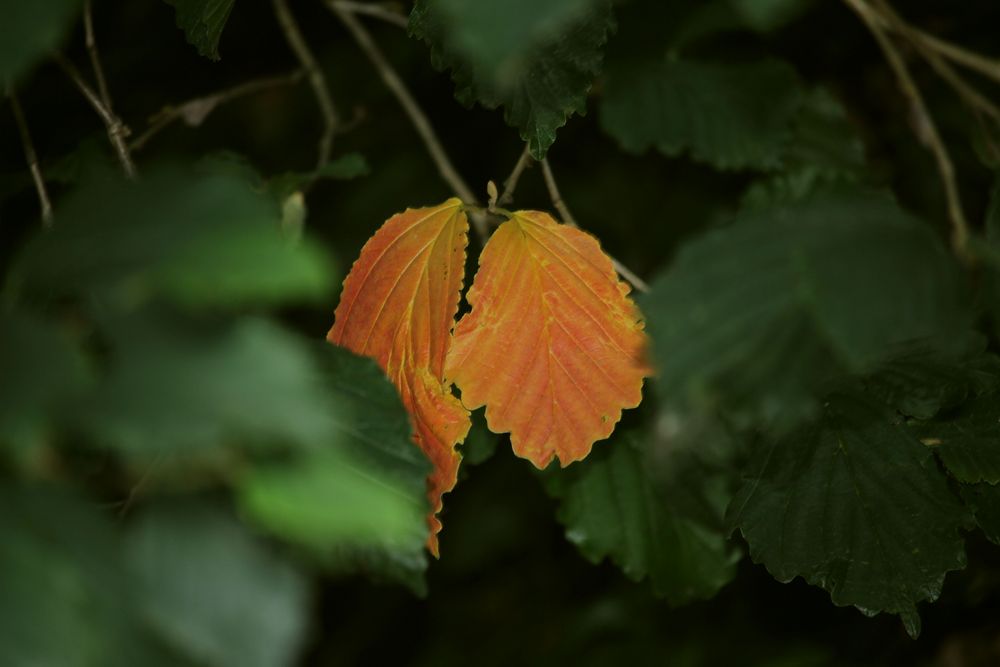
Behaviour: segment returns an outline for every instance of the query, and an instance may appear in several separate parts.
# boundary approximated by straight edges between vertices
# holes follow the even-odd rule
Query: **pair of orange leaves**
[[[485,405],[487,424],[494,433],[509,433],[514,452],[542,469],[556,456],[563,466],[586,457],[595,441],[609,437],[625,408],[635,407],[641,402],[643,378],[650,374],[645,359],[646,342],[641,315],[596,239],[576,228],[559,224],[543,211],[516,211],[494,232],[482,251],[475,280],[466,297],[472,309],[455,324],[464,279],[465,251],[468,244],[468,222],[462,201],[453,198],[438,206],[407,210],[390,218],[365,245],[345,281],[328,341],[374,359],[396,386],[412,421],[414,441],[432,461],[435,469],[427,481],[431,507],[428,549],[437,556],[442,495],[454,488],[461,458],[455,447],[465,439],[471,424],[469,411]],[[452,384],[461,390],[461,400],[452,393]]]

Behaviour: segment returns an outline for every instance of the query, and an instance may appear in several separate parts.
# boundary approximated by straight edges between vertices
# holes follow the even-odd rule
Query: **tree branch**
[[[272,0],[274,11],[287,41],[307,75],[322,115],[324,126],[318,145],[317,167],[321,167],[329,161],[334,138],[339,122],[339,117],[323,73],[300,31],[299,27],[287,4],[287,0]]]
[[[513,196],[519,180],[524,170],[529,166],[535,162],[531,155],[529,146],[526,144],[518,160],[509,176],[504,182],[504,191],[497,201],[497,205],[506,206],[513,202]]]
[[[90,59],[93,72],[97,82],[97,86],[101,101],[107,109],[111,110],[113,107],[105,76],[98,52],[93,24],[92,13],[91,0],[85,0],[84,5],[83,14],[85,34],[85,43]]]
[[[426,115],[417,103],[405,84],[388,61],[369,33],[352,12],[339,5],[336,0],[327,0],[327,6],[340,20],[345,26],[376,69],[385,84],[395,96],[423,141],[442,178],[463,202],[474,205],[479,201],[452,164]],[[479,212],[470,212],[470,218],[481,241],[485,242],[488,235],[486,216]]]
[[[390,2],[359,2],[351,0],[331,0],[331,4],[351,13],[366,15],[389,23],[404,29],[408,29],[408,18],[399,4]]]
[[[104,124],[110,141],[126,175],[130,179],[135,179],[137,174],[129,149],[125,139],[128,133],[127,129],[110,107],[105,105],[99,95],[92,89],[72,63],[61,54],[57,52],[53,57],[55,61],[73,82],[100,117]]]
[[[26,160],[33,180],[40,204],[43,226],[47,228],[52,226],[53,217],[51,204],[45,183],[42,176],[34,146],[22,107],[13,86],[8,86],[6,93],[10,100],[14,117],[19,133]]]
[[[953,249],[960,258],[967,258],[968,225],[964,213],[959,193],[952,160],[942,140],[936,125],[926,106],[924,99],[901,55],[886,33],[882,20],[865,0],[843,0],[856,13],[872,34],[897,78],[901,92],[909,100],[914,116],[917,136],[933,154],[946,195],[948,214],[952,229],[951,240]]]
[[[579,226],[562,198],[547,158],[541,161],[542,170],[552,203],[562,219],[563,223],[572,227],[579,228]],[[616,259],[609,255],[615,270],[633,286],[638,292],[649,293],[649,287],[646,282]]]
[[[157,134],[176,121],[183,120],[187,125],[195,127],[201,124],[218,106],[244,96],[275,87],[295,84],[303,78],[304,71],[300,69],[285,75],[265,77],[244,82],[224,90],[184,101],[176,105],[166,106],[150,118],[150,125],[140,136],[130,143],[130,148],[133,152],[140,150]]]

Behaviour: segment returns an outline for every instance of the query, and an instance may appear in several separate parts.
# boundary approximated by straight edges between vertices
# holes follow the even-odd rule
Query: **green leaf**
[[[900,615],[909,633],[915,637],[921,628],[916,603],[938,597],[946,573],[966,566],[961,529],[970,518],[951,492],[930,451],[881,410],[857,396],[835,394],[827,399],[822,416],[814,423],[759,448],[751,462],[746,483],[730,507],[730,515],[748,542],[753,560],[764,565],[775,578],[786,583],[798,576],[829,591],[835,605],[854,605],[867,614],[886,612]]]
[[[280,202],[284,202],[288,197],[308,184],[322,179],[348,180],[369,174],[371,169],[363,155],[356,153],[349,153],[331,161],[315,170],[307,172],[287,172],[269,179],[267,188]]]
[[[123,316],[107,316],[101,323],[110,344],[108,372],[92,397],[80,406],[80,420],[105,443],[138,460],[165,456],[165,462],[185,462],[218,456],[227,444],[256,448],[293,445],[313,449],[326,448],[335,438],[337,407],[329,399],[308,347],[295,336],[264,320],[248,318],[225,324],[201,322],[163,312],[143,311]]]
[[[995,544],[1000,545],[1000,486],[986,483],[961,485],[961,495],[969,509],[973,511],[977,523],[987,538]]]
[[[85,389],[90,378],[86,364],[79,350],[67,333],[39,319],[20,313],[0,314],[0,443],[14,446],[22,451],[33,445],[41,443],[50,432],[69,403]]]
[[[586,462],[556,473],[547,480],[548,490],[560,500],[558,519],[566,528],[566,538],[577,545],[585,556],[595,563],[608,556],[632,579],[638,581],[648,577],[654,591],[675,605],[710,597],[734,577],[739,554],[720,529],[704,525],[678,513],[649,474],[649,463],[644,458],[633,435],[624,433],[608,445],[595,451]],[[716,510],[721,517],[724,502]]]
[[[761,32],[769,32],[784,26],[804,13],[815,4],[815,0],[725,0],[748,27]]]
[[[475,3],[462,0],[417,0],[410,16],[410,34],[430,44],[433,65],[440,70],[451,69],[458,99],[468,107],[477,101],[488,109],[504,106],[506,123],[519,129],[521,138],[528,143],[533,156],[540,161],[555,140],[556,132],[575,113],[584,114],[586,107],[586,96],[603,62],[603,46],[613,25],[611,3],[607,0],[484,0]]]
[[[133,306],[158,296],[189,306],[276,304],[301,299],[314,299],[327,295],[334,281],[328,260],[320,248],[309,241],[295,244],[281,237],[279,208],[230,171],[218,173],[199,168],[185,172],[178,169],[147,170],[139,184],[113,180],[93,182],[77,190],[56,213],[60,221],[50,232],[36,236],[20,255],[11,280],[13,288],[38,299],[98,291],[112,303]]]
[[[631,64],[609,73],[600,111],[600,121],[604,130],[618,141],[625,150],[639,154],[653,147],[671,157],[689,151],[693,159],[711,164],[720,169],[772,169],[781,166],[782,151],[791,134],[791,124],[802,95],[795,71],[785,63],[772,60],[749,64],[724,64],[670,59]]]
[[[805,95],[792,123],[792,135],[782,150],[779,172],[759,180],[748,189],[743,198],[743,206],[760,208],[802,199],[820,190],[828,190],[847,183],[862,182],[868,177],[864,145],[841,104],[831,93],[822,88],[816,88]]]
[[[1000,483],[1000,393],[991,393],[963,403],[952,412],[938,419],[914,424],[914,431],[923,442],[934,449],[950,472],[961,481],[968,483],[987,482],[991,484]]]
[[[236,0],[165,0],[174,7],[177,27],[184,31],[187,41],[197,49],[200,55],[215,61],[220,59],[218,48],[222,33]]]
[[[162,648],[153,640],[134,613],[133,590],[123,571],[119,540],[112,524],[96,511],[91,501],[54,487],[5,485],[0,485],[0,582],[0,665],[54,665],[70,667],[154,665],[167,665]]]
[[[411,439],[410,420],[394,388],[371,360],[358,357],[341,348],[325,344],[316,352],[324,370],[327,388],[338,409],[335,447],[286,462],[261,467],[241,480],[238,491],[242,507],[255,521],[279,537],[307,548],[329,567],[340,570],[360,570],[406,584],[418,591],[423,589],[422,574],[427,565],[424,547],[428,533],[426,518],[430,508],[426,493],[426,481],[432,466]]]
[[[144,512],[129,528],[126,540],[127,557],[144,617],[166,642],[198,664],[213,667],[276,667],[293,664],[305,638],[308,592],[304,578],[289,564],[277,557],[225,511],[207,504],[175,501],[156,505]]]
[[[40,0],[33,2],[20,2],[16,1],[0,3],[0,86],[14,82],[38,61],[44,58],[59,46],[60,42],[78,13],[81,0]]]
[[[927,227],[900,210],[887,197],[858,191],[820,194],[782,206],[745,212],[735,222],[683,245],[670,269],[653,282],[651,293],[641,299],[658,369],[663,405],[712,409],[723,405],[737,421],[788,424],[812,413],[817,405],[814,396],[826,381],[844,372],[864,372],[895,353],[901,343],[939,335],[944,340],[965,330],[970,319],[961,299],[961,275],[947,251]]]

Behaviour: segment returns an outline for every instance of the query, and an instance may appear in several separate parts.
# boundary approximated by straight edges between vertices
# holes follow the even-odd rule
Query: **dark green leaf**
[[[13,287],[33,296],[50,297],[98,290],[115,303],[133,305],[159,295],[190,306],[268,304],[326,295],[334,282],[328,261],[320,249],[309,242],[294,244],[281,237],[278,207],[230,172],[148,170],[139,184],[111,181],[93,182],[74,193],[57,212],[60,223],[51,232],[37,236],[23,252],[14,270]]]
[[[126,544],[129,564],[135,578],[144,617],[166,642],[198,664],[213,667],[280,667],[294,663],[305,635],[307,601],[306,582],[296,570],[267,549],[226,512],[206,504],[175,502],[148,509],[129,529]]]
[[[725,0],[748,27],[763,32],[773,31],[783,26],[801,15],[814,4],[816,0]]]
[[[216,61],[220,59],[218,47],[222,33],[236,0],[165,0],[175,7],[177,27],[184,31],[187,41],[197,49],[200,55]]]
[[[327,377],[327,388],[337,408],[336,448],[256,470],[241,481],[239,491],[243,507],[257,522],[280,537],[308,548],[325,564],[336,569],[364,571],[423,589],[422,574],[426,566],[425,542],[428,532],[426,517],[429,510],[425,483],[432,466],[411,439],[410,421],[395,390],[374,363],[326,343],[317,351]]]
[[[744,487],[730,505],[730,515],[749,543],[753,561],[764,564],[776,579],[786,583],[798,576],[829,591],[835,605],[854,605],[868,614],[887,612],[901,615],[908,632],[915,637],[921,628],[916,603],[938,597],[946,573],[965,566],[964,544],[959,530],[970,518],[950,490],[930,451],[880,410],[856,396],[836,395],[828,398],[821,418],[780,440],[767,443],[756,452]]]
[[[357,153],[349,153],[331,161],[313,171],[307,172],[288,172],[271,178],[268,182],[268,189],[279,201],[283,202],[296,191],[308,184],[317,180],[328,179],[346,180],[369,174],[370,168],[363,156]]]
[[[663,403],[708,408],[727,406],[735,419],[789,424],[815,410],[814,395],[826,381],[840,373],[869,370],[896,350],[901,343],[938,335],[945,339],[965,329],[970,318],[961,304],[961,277],[952,259],[932,232],[884,197],[855,191],[817,195],[788,205],[744,213],[731,225],[683,245],[671,269],[654,282],[650,294],[641,299],[659,371]]]
[[[1000,483],[1000,393],[991,393],[963,403],[952,412],[938,419],[914,424],[914,431],[924,443],[936,451],[950,472],[963,482],[972,483],[985,481],[991,484]]]
[[[57,420],[61,410],[85,388],[89,376],[85,362],[76,345],[65,332],[45,322],[23,314],[10,313],[0,315],[0,442],[23,448],[39,442],[46,435]]]
[[[1000,485],[984,483],[970,485],[962,484],[961,489],[961,495],[967,506],[973,511],[977,523],[987,538],[995,544],[1000,545]]]
[[[76,16],[81,4],[80,0],[37,0],[33,2],[12,1],[0,3],[0,86],[14,82],[33,65],[59,46],[60,41]]]
[[[474,3],[461,0],[417,0],[410,17],[410,33],[430,44],[433,64],[439,69],[451,69],[458,99],[469,107],[476,101],[489,109],[504,106],[506,123],[519,129],[521,138],[529,144],[533,156],[540,160],[555,140],[556,130],[564,125],[573,113],[585,113],[587,93],[600,70],[603,58],[602,48],[614,23],[609,0],[482,0]]]
[[[779,61],[767,61],[750,64],[720,64],[678,60],[659,60],[617,69],[609,74],[600,112],[601,126],[628,151],[640,153],[654,147],[670,157],[689,150],[693,159],[706,162],[723,169],[754,168],[769,169],[781,166],[782,151],[791,134],[791,124],[801,97],[797,76],[791,67]]]
[[[650,477],[648,464],[637,447],[632,435],[624,434],[594,452],[588,460],[565,471],[555,473],[548,481],[548,489],[561,501],[557,516],[566,528],[567,539],[576,544],[587,558],[596,563],[608,556],[633,580],[648,578],[655,592],[676,604],[710,597],[733,578],[739,554],[720,529],[707,526],[678,514]],[[720,516],[723,510],[721,506],[716,508]]]

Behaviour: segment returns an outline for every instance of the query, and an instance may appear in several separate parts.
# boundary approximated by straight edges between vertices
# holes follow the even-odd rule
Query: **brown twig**
[[[318,145],[317,167],[321,167],[329,161],[334,137],[339,125],[339,116],[324,75],[302,34],[286,0],[272,0],[275,13],[287,41],[306,73],[322,115],[324,126]]]
[[[340,6],[336,0],[327,0],[327,6],[345,26],[372,63],[385,84],[395,96],[423,141],[442,178],[462,201],[471,205],[477,204],[478,200],[452,164],[426,115],[417,103],[402,80],[388,61],[370,34],[352,12]],[[489,235],[486,216],[479,212],[470,212],[470,218],[481,241],[485,242]]]
[[[244,96],[275,87],[293,84],[301,80],[304,74],[302,69],[285,75],[265,77],[245,82],[224,90],[187,100],[176,105],[168,105],[152,116],[150,120],[150,125],[140,136],[130,143],[130,149],[134,152],[142,149],[154,136],[173,123],[180,120],[193,127],[200,125],[218,106]]]
[[[563,223],[572,227],[580,228],[564,201],[558,188],[551,166],[546,158],[541,161],[543,176],[553,204],[562,219]],[[639,292],[649,293],[649,285],[619,261],[609,255],[615,270]]]
[[[105,107],[111,110],[113,106],[97,47],[93,24],[92,13],[91,0],[85,0],[83,10],[83,14],[85,34],[85,43],[90,59],[92,68],[97,84],[98,93]]]
[[[856,13],[874,37],[896,77],[901,91],[910,103],[915,122],[915,130],[919,138],[933,154],[945,192],[949,219],[952,227],[951,241],[954,250],[959,257],[967,257],[968,226],[964,213],[958,189],[953,163],[920,91],[900,53],[886,33],[883,21],[865,0],[843,0]]]
[[[332,0],[331,3],[348,12],[370,16],[405,29],[408,27],[408,18],[398,3],[387,2],[376,3],[372,2],[360,2],[349,0]]]
[[[524,170],[534,162],[529,146],[526,145],[509,176],[504,182],[504,189],[502,194],[497,201],[498,205],[505,206],[513,202],[513,196],[519,180]]]
[[[22,107],[13,87],[8,85],[7,95],[10,100],[14,117],[19,133],[25,156],[35,187],[40,204],[43,227],[51,227],[53,219],[52,207],[42,175],[33,143]]]
[[[105,105],[98,93],[93,90],[73,64],[58,51],[53,57],[56,62],[73,82],[100,117],[104,124],[110,141],[126,175],[130,179],[134,179],[137,174],[128,146],[125,139],[129,131],[111,108]]]

